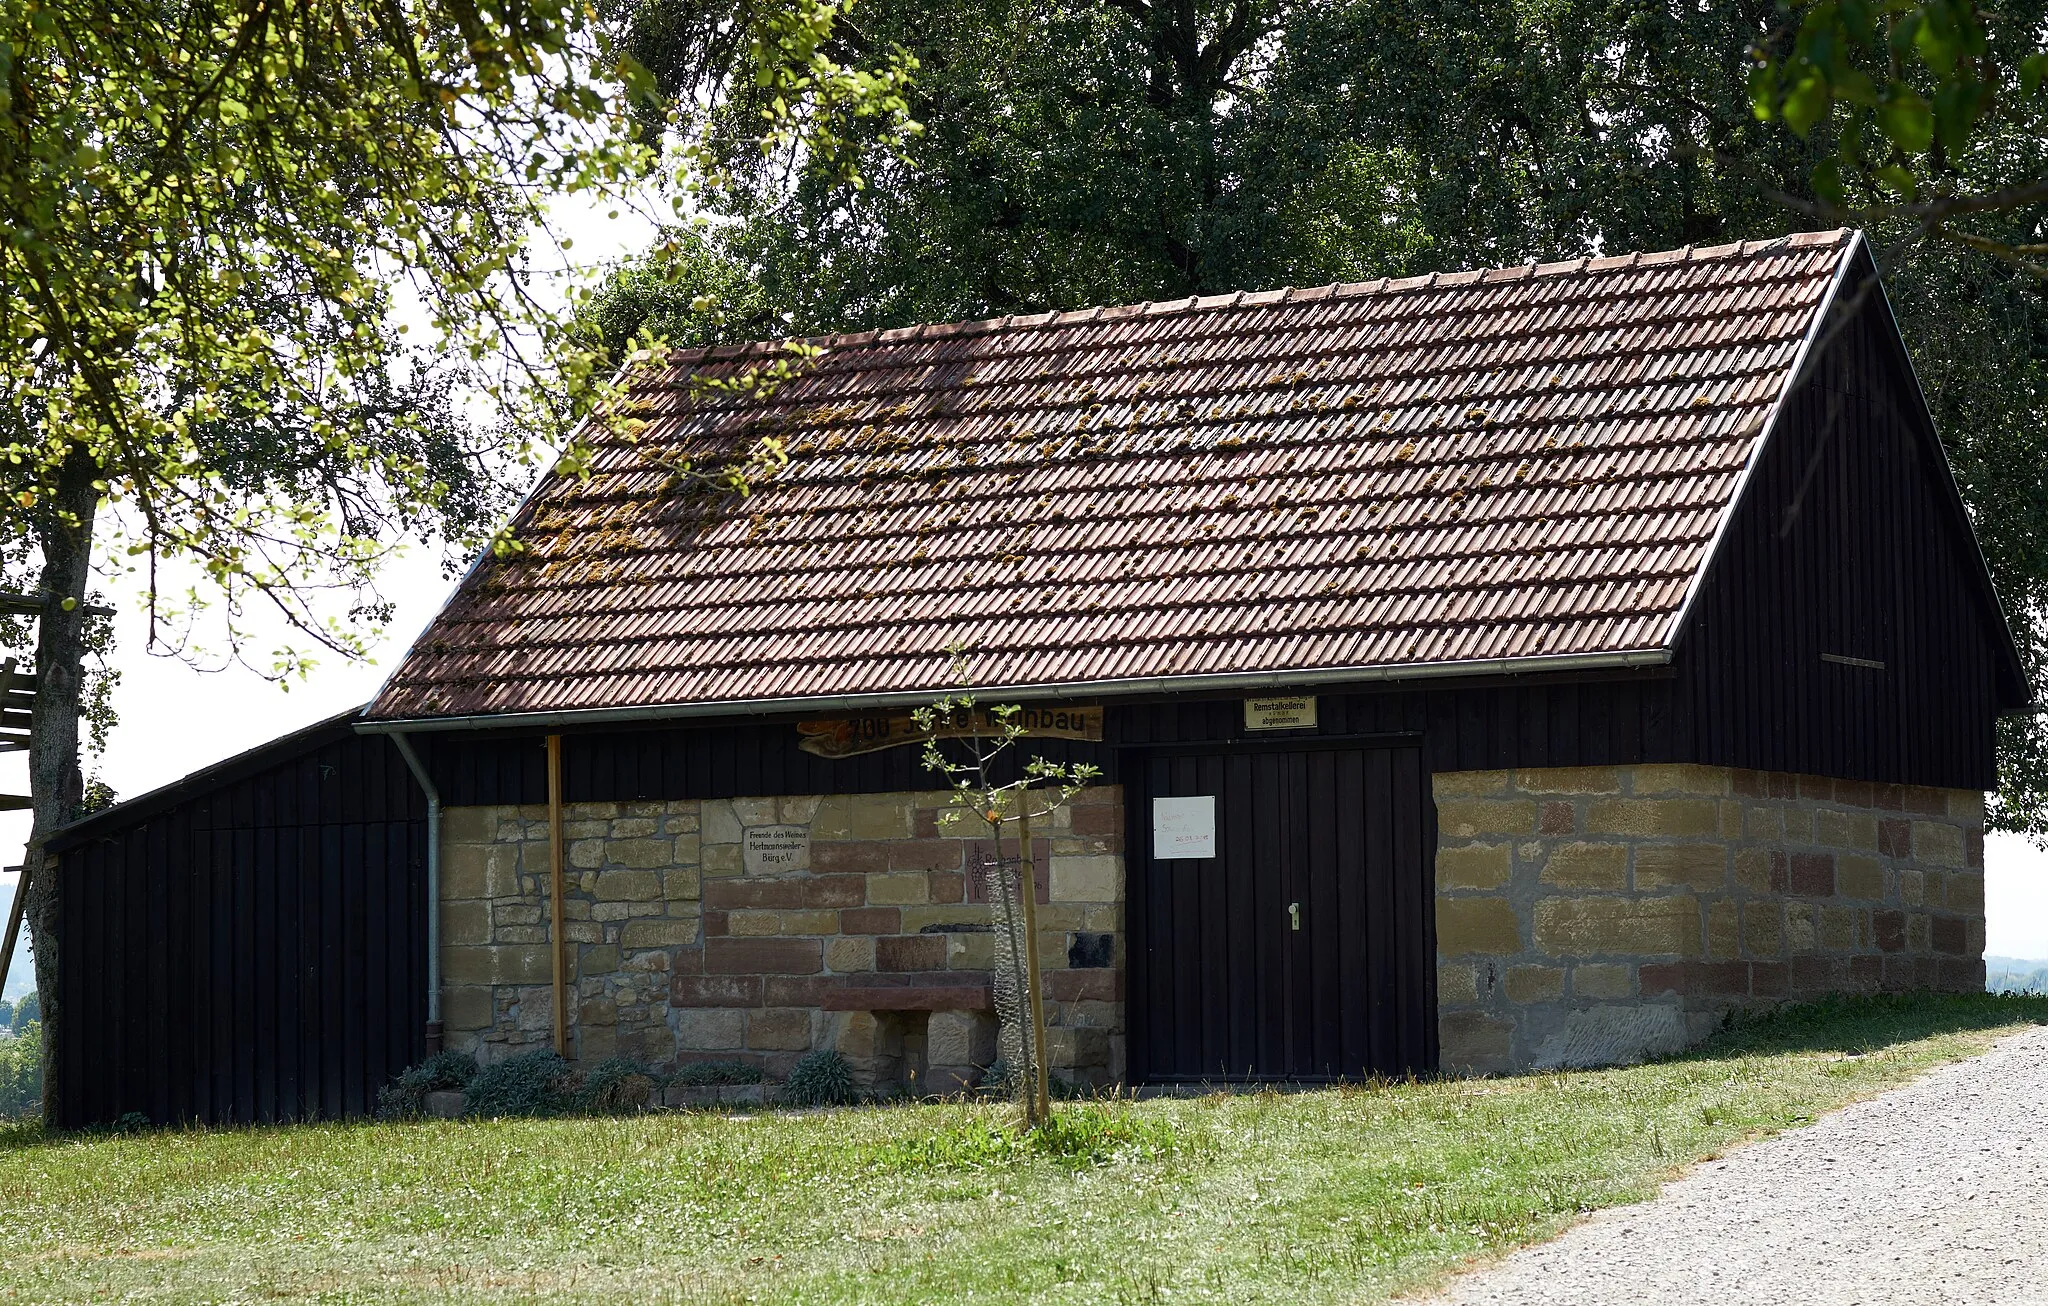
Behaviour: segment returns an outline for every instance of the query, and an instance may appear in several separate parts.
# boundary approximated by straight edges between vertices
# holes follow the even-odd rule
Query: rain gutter
[[[389,734],[427,800],[427,858],[426,862],[427,932],[427,1021],[425,1034],[428,1054],[440,1051],[442,1040],[441,990],[440,865],[442,805],[438,791],[405,733],[390,730]]]
[[[402,737],[408,732],[559,727],[799,712],[850,713],[928,705],[941,692],[967,692],[986,698],[1020,701],[1141,694],[1284,689],[1315,685],[1376,683],[1405,680],[1609,669],[1636,669],[1668,665],[1672,660],[1672,650],[1662,647],[1627,651],[1373,666],[1147,677],[971,687],[956,691],[934,689],[831,696],[802,696],[545,711],[476,714],[447,717],[357,721],[357,732]]]

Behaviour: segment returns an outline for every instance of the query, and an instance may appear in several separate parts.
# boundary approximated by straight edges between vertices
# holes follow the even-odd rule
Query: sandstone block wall
[[[582,1060],[624,1054],[665,1069],[690,1060],[744,1059],[778,1078],[807,1050],[836,1047],[877,1085],[927,1067],[940,1091],[994,1057],[990,1018],[972,1012],[899,1013],[825,1010],[826,990],[875,976],[987,971],[994,961],[991,910],[975,889],[969,866],[989,844],[972,822],[941,829],[944,792],[574,805],[565,810],[566,934],[569,941],[572,1049]],[[545,807],[450,808],[444,817],[442,863],[443,1020],[448,1045],[489,1059],[552,1044],[548,822]],[[1114,786],[1089,790],[1033,827],[1039,856],[1039,922],[1048,1006],[1050,1064],[1065,1076],[1091,1083],[1114,1082],[1123,1069],[1121,794]],[[800,828],[798,863],[750,873],[743,849],[749,827]]]
[[[1700,766],[1642,766],[1441,773],[1433,778],[1440,827],[1436,869],[1440,1028],[1444,1069],[1484,1072],[1608,1063],[1678,1050],[1710,1032],[1729,1007],[1843,992],[1982,988],[1983,929],[1982,794]]]

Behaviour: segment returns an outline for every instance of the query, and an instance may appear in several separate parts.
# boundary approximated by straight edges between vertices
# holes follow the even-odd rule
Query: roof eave
[[[1676,647],[1733,523],[1748,494],[1756,467],[1760,464],[1791,396],[1796,392],[1815,355],[1815,349],[1865,238],[1859,228],[1839,248],[1837,266],[1828,288],[1818,305],[1768,413],[1761,425],[1705,550],[1665,634],[1665,645]]]
[[[78,818],[52,831],[44,850],[55,854],[75,845],[104,827],[158,811],[185,797],[234,780],[245,770],[280,760],[329,742],[347,739],[346,727],[369,706],[365,704],[327,717],[248,748],[144,792]]]
[[[854,713],[929,705],[943,693],[969,693],[981,698],[1026,701],[1060,698],[1244,690],[1273,690],[1328,685],[1596,670],[1629,670],[1669,665],[1673,657],[1670,647],[1607,652],[1438,662],[986,686],[860,694],[673,703],[641,706],[479,714],[445,717],[359,719],[354,727],[361,733],[399,734],[477,729],[512,729],[784,714],[793,712]]]

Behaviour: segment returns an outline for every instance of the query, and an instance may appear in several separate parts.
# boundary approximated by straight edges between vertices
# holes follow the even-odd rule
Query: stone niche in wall
[[[664,1069],[695,1060],[744,1060],[778,1079],[808,1050],[833,1047],[847,1056],[870,1087],[912,1086],[939,1092],[971,1082],[995,1055],[995,1029],[985,996],[995,940],[972,866],[989,844],[972,825],[940,828],[950,800],[944,793],[572,804],[565,814],[573,1047],[580,1058],[626,1055]],[[443,825],[443,1011],[449,1044],[490,1058],[551,1044],[553,1015],[548,937],[548,829],[544,807],[450,808]],[[1039,826],[1039,947],[1048,1001],[1049,1063],[1063,1075],[1085,1083],[1111,1083],[1123,1074],[1121,792],[1111,785],[1086,791]]]

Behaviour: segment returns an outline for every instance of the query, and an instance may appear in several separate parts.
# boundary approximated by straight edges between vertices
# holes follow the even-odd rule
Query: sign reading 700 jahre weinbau
[[[951,738],[1000,735],[1001,725],[989,710],[976,708],[973,722],[956,716],[932,732],[923,731],[908,712],[846,719],[798,722],[799,746],[805,752],[828,758],[841,758],[904,745],[921,743],[929,737]],[[1059,704],[1029,704],[1020,706],[1010,720],[1030,737],[1102,740],[1103,709]]]

